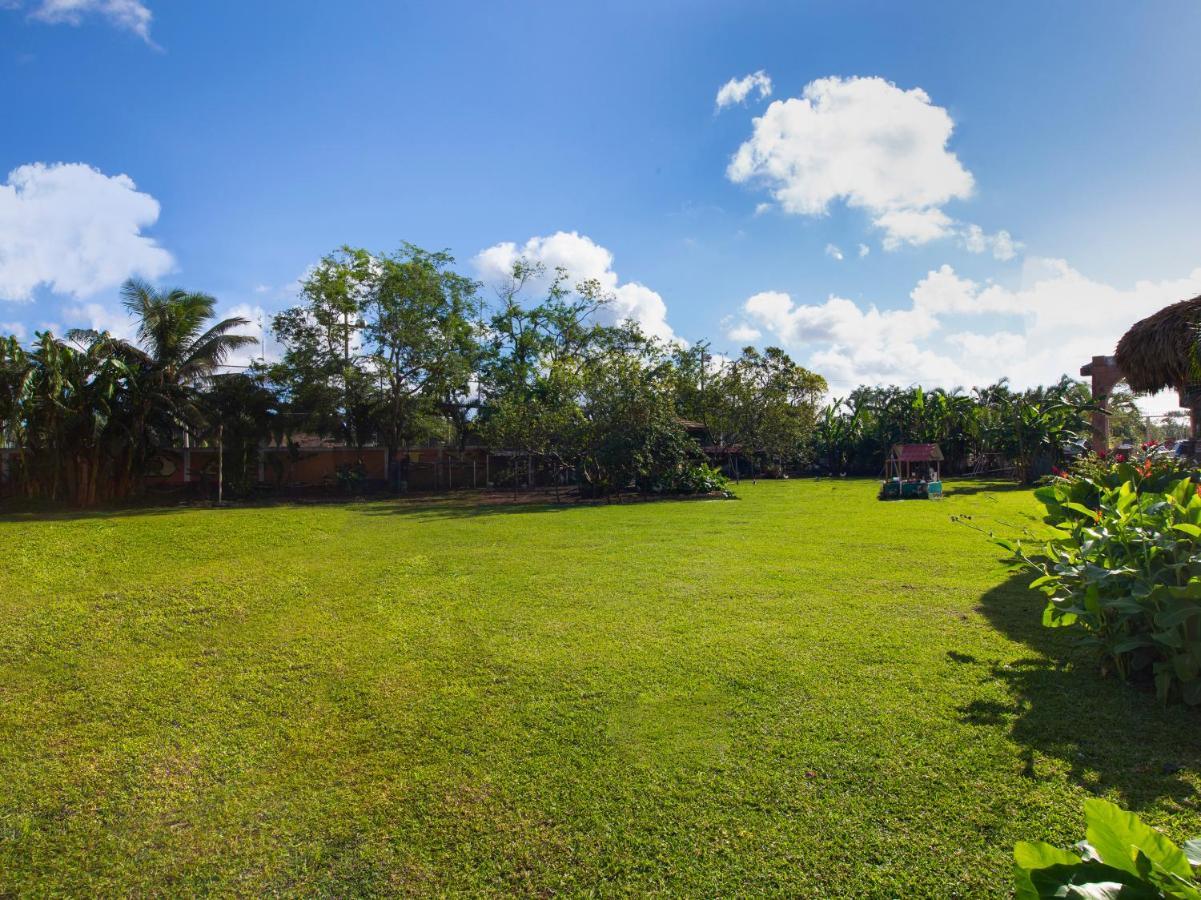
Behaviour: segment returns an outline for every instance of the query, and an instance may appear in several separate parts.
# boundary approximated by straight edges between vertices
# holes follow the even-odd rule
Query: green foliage
[[[259,448],[280,436],[276,394],[265,384],[260,374],[229,373],[213,377],[201,400],[209,425],[206,436],[213,443],[219,435],[224,456],[223,473],[231,497],[244,497],[252,494],[257,478]]]
[[[248,322],[238,317],[212,322],[216,301],[208,295],[178,290],[159,291],[142,282],[130,279],[122,288],[124,304],[137,323],[137,344],[91,330],[70,331],[66,340],[41,332],[27,351],[12,338],[0,343],[0,437],[16,449],[16,483],[24,497],[68,500],[84,507],[140,493],[142,479],[165,449],[176,446],[184,430],[204,430],[207,420],[199,402],[200,391],[231,352],[256,342],[233,331]]]
[[[704,460],[697,442],[685,432],[676,413],[675,398],[664,370],[669,364],[656,347],[634,331],[619,335],[581,368],[579,384],[579,405],[582,422],[576,466],[586,493],[604,495],[631,487],[643,492],[651,492],[658,486],[671,484],[679,471]]]
[[[449,411],[467,406],[468,387],[479,360],[477,283],[452,271],[454,260],[448,253],[427,251],[406,243],[395,253],[373,253],[348,246],[324,258],[301,285],[301,303],[274,316],[272,329],[285,350],[282,359],[270,368],[270,375],[290,409],[294,425],[359,447],[376,440],[393,450],[426,434],[432,410]]]
[[[1145,825],[1138,816],[1104,800],[1093,798],[1085,801],[1086,839],[1078,846],[1079,854],[1061,850],[1043,842],[1020,842],[1014,847],[1016,900],[1039,900],[1043,898],[1159,898],[1163,900],[1201,900],[1201,884],[1193,867],[1201,865],[1201,838],[1186,843],[1183,850],[1159,832]]]
[[[728,492],[730,480],[718,469],[703,463],[693,465],[687,465],[669,474],[664,478],[652,483],[651,488],[653,492],[688,494],[711,494]]]
[[[769,347],[761,352],[752,347],[745,347],[738,358],[722,363],[706,374],[705,390],[700,397],[699,416],[720,446],[736,446],[759,466],[802,468],[811,462],[812,437],[818,421],[818,404],[828,388],[825,379],[797,364],[781,348]]]
[[[1115,488],[1126,482],[1131,482],[1140,491],[1163,491],[1169,483],[1197,472],[1196,464],[1191,459],[1157,451],[1157,445],[1151,442],[1129,452],[1087,453],[1072,462],[1066,471],[1056,470],[1055,477],[1081,483],[1084,487],[1083,497],[1090,502],[1094,502],[1101,488]]]
[[[1100,476],[1059,477],[1036,492],[1058,534],[1037,550],[1028,550],[1020,543],[1000,542],[1014,553],[1018,563],[1039,575],[1030,585],[1048,597],[1042,621],[1049,627],[1076,626],[1084,631],[1083,642],[1099,653],[1105,670],[1111,669],[1122,677],[1152,678],[1161,701],[1177,695],[1190,705],[1201,704],[1201,491],[1191,478],[1155,470],[1149,460],[1142,463],[1118,462]]]
[[[1011,467],[1027,484],[1034,481],[1040,468],[1060,461],[1065,445],[1087,432],[1091,400],[1085,385],[1066,378],[1054,385],[1016,392],[1004,381],[966,394],[959,390],[886,387],[862,387],[820,411],[815,431],[815,453],[830,473],[880,473],[887,450],[895,443],[939,443],[949,472],[963,471],[973,462],[993,460],[989,466]]]

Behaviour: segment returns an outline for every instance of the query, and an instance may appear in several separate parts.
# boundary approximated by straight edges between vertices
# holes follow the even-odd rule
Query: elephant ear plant
[[[1076,846],[1076,852],[1065,851],[1043,842],[1019,842],[1015,847],[1015,897],[1019,900],[1039,900],[1043,898],[1135,898],[1169,898],[1173,900],[1201,900],[1201,886],[1193,867],[1201,865],[1201,838],[1188,841],[1181,849],[1162,834],[1143,823],[1137,816],[1101,799],[1085,800],[1086,839]]]
[[[1055,527],[1054,536],[1035,551],[1019,542],[997,541],[1012,553],[1019,567],[1038,574],[1031,585],[1048,597],[1042,622],[1049,627],[1076,627],[1083,631],[1082,642],[1100,654],[1103,670],[1115,672],[1124,679],[1153,681],[1160,700],[1178,697],[1191,706],[1201,704],[1201,490],[1189,476],[1168,480],[1143,477],[1142,469],[1125,463],[1120,466],[1120,477],[1107,480],[1073,477],[1058,478],[1035,493],[1047,509],[1047,522]]]

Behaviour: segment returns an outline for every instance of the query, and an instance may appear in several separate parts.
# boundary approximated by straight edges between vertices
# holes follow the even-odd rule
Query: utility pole
[[[218,506],[223,505],[223,423],[220,423],[218,431]]]

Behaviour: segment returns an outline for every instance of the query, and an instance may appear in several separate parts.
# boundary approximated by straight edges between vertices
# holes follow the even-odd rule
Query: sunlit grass
[[[1133,808],[1179,839],[1201,830],[1201,718],[1097,676],[1087,659],[1064,667],[1069,637],[1038,626],[1040,599],[1007,576],[985,536],[950,520],[954,513],[1008,534],[1036,523],[1029,492],[974,484],[940,502],[877,503],[872,481],[743,483],[738,500],[556,508],[408,502],[0,519],[0,894],[515,892],[720,894],[776,892],[804,896],[1006,896],[1013,840],[1033,837],[1069,846],[1081,832],[1080,800],[1095,791]]]

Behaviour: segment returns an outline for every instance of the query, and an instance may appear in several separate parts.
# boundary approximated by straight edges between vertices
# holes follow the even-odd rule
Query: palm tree
[[[250,321],[241,317],[229,317],[210,326],[217,301],[211,295],[175,288],[163,292],[140,279],[128,279],[121,288],[122,304],[137,320],[138,342],[151,369],[160,374],[165,382],[175,385],[195,386],[208,379],[225,361],[233,351],[257,343],[257,338],[231,333],[236,329],[248,325]]]
[[[127,478],[146,467],[161,441],[164,418],[187,431],[204,426],[204,417],[196,401],[198,389],[209,381],[233,351],[258,343],[256,338],[232,332],[250,323],[243,317],[230,317],[212,324],[216,301],[211,295],[175,288],[162,291],[139,279],[129,279],[121,287],[123,306],[137,321],[137,346],[127,345],[143,373],[140,395],[135,398],[135,444],[142,449],[138,459],[129,456]]]

